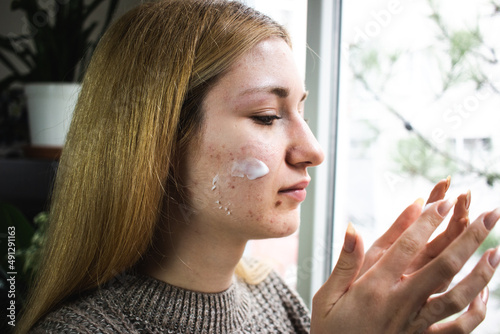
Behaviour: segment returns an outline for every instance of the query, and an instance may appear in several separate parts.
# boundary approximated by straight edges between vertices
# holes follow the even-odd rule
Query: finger
[[[415,222],[422,212],[423,199],[419,198],[404,210],[392,225],[380,238],[376,240],[367,252],[365,256],[365,260],[361,269],[358,275],[358,277],[363,274],[379,260],[382,255],[402,234],[411,224]]]
[[[419,198],[413,203],[409,206],[403,211],[392,225],[374,244],[381,248],[387,248],[391,246],[411,224],[415,222],[422,212],[423,203],[423,199]]]
[[[451,218],[450,222],[456,221],[467,220],[468,222],[469,216],[469,209],[471,201],[471,192],[469,189],[466,194],[461,194],[458,198],[457,203],[455,206],[454,212],[452,217]],[[453,230],[451,230],[450,233],[453,233]],[[455,234],[459,235],[461,232]]]
[[[318,290],[313,299],[313,309],[321,314],[326,315],[340,298],[349,288],[356,278],[364,259],[364,252],[362,239],[356,232],[351,223],[349,223],[345,237],[344,245],[336,265],[329,278],[322,287]]]
[[[445,199],[444,198],[446,193],[449,188],[450,184],[451,178],[449,175],[447,178],[440,181],[436,184],[432,190],[426,203],[427,204],[433,203],[439,200]]]
[[[491,279],[498,265],[500,258],[499,248],[490,250],[485,253],[472,271],[461,281],[453,288],[447,292],[439,296],[431,298],[428,302],[422,309],[420,313],[420,317],[424,318],[431,324],[437,322],[461,311],[474,300],[487,285]]]
[[[456,319],[452,321],[434,324],[424,333],[428,334],[444,334],[467,333],[471,332],[484,320],[486,313],[486,305],[489,293],[487,286],[481,293],[480,295],[476,296],[467,311],[465,312]]]
[[[454,213],[449,222],[447,229],[426,245],[424,251],[418,255],[406,272],[407,275],[421,268],[437,256],[454,240],[466,229],[469,223],[468,214],[468,209],[470,205],[471,195],[469,190],[466,194],[463,194],[458,197],[457,202],[454,209]]]
[[[384,254],[375,266],[382,268],[380,272],[386,275],[391,279],[396,280],[400,280],[404,272],[406,272],[409,266],[423,249],[426,244],[428,239],[443,220],[455,203],[455,200],[441,200],[426,207],[415,223],[412,224],[401,236]]]
[[[478,217],[473,224],[472,224],[436,258],[427,265],[412,276],[408,281],[415,279],[419,284],[422,297],[427,296],[435,292],[436,288],[440,286],[443,281],[451,280],[460,270],[474,252],[485,239],[500,217],[500,207],[488,213],[483,214]],[[418,294],[414,294],[417,299]]]

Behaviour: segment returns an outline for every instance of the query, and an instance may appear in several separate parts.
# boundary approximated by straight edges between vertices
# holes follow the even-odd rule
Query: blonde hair
[[[178,166],[183,150],[200,128],[203,117],[200,107],[208,89],[243,54],[259,42],[273,36],[282,38],[290,45],[289,35],[281,26],[262,14],[238,2],[213,0],[174,0],[141,4],[118,20],[103,37],[88,68],[60,162],[53,195],[47,245],[44,251],[42,265],[23,317],[17,328],[20,333],[27,331],[40,319],[69,297],[103,284],[119,273],[132,267],[139,261],[151,245],[155,229],[162,216],[169,214],[169,199],[177,196]]]

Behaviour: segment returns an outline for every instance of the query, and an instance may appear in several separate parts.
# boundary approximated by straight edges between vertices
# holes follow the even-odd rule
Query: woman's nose
[[[324,159],[324,153],[318,142],[306,122],[301,118],[294,121],[295,125],[291,127],[288,133],[290,137],[290,144],[287,153],[287,162],[293,166],[310,167],[319,165]]]

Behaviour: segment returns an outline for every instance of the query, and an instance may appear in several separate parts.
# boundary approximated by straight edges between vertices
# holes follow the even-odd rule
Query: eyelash
[[[282,117],[277,115],[268,115],[264,116],[253,116],[252,119],[256,122],[262,125],[269,126],[271,126],[275,120],[279,120],[283,118]]]

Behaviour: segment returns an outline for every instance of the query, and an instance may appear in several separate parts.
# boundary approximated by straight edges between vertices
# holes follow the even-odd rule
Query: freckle
[[[236,187],[233,185],[232,184],[231,189],[234,189]]]
[[[281,205],[283,203],[281,202],[283,201],[279,200],[275,203],[275,207],[277,207]]]

